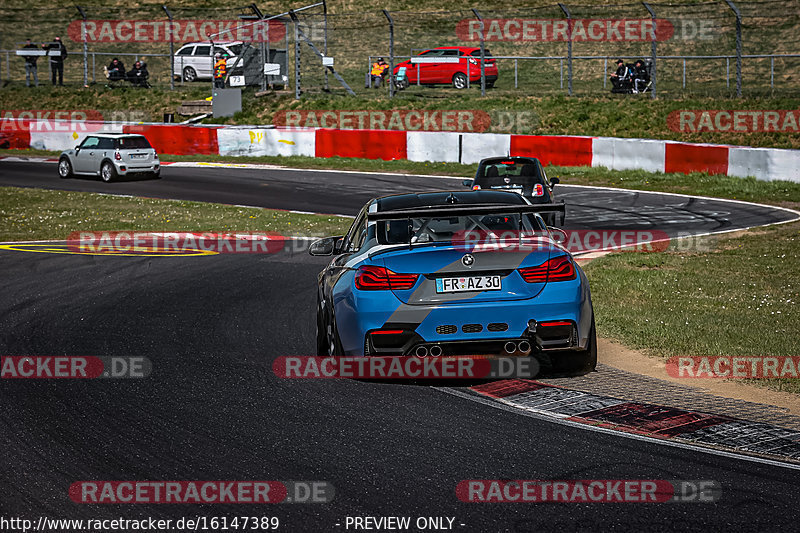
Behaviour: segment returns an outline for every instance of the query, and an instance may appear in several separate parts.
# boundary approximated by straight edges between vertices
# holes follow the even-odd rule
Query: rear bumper
[[[592,309],[588,286],[582,271],[575,281],[548,284],[537,297],[526,300],[429,305],[402,305],[392,294],[367,294],[363,300],[356,292],[355,301],[342,300],[336,307],[336,322],[345,355],[412,355],[417,346],[441,345],[444,355],[483,353],[502,353],[503,345],[509,341],[531,340],[527,325],[532,318],[539,323],[559,322],[571,323],[570,327],[539,327],[545,351],[581,350],[586,348],[591,327]],[[377,330],[403,331],[403,334],[373,334]]]
[[[477,69],[477,74],[473,71],[470,72],[470,83],[480,82],[481,77],[480,73],[480,69]],[[495,82],[498,78],[498,74],[492,74],[486,73],[485,78],[487,83]]]
[[[138,164],[132,164],[123,162],[115,161],[114,164],[119,175],[125,175],[141,173],[159,173],[160,169],[160,163]]]

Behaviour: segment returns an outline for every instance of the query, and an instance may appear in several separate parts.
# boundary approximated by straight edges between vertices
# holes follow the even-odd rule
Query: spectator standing
[[[30,78],[33,77],[35,85],[37,88],[39,85],[37,67],[38,56],[33,55],[31,56],[24,56],[25,62],[26,87],[30,87]],[[32,43],[31,39],[27,39],[23,49],[37,49],[38,47]]]
[[[58,85],[63,86],[63,80],[64,62],[68,54],[65,46],[59,37],[55,37],[54,42],[43,45],[43,48],[47,50],[47,54],[50,62],[52,84],[55,86],[58,78]]]
[[[214,74],[214,88],[225,88],[225,80],[227,72],[227,61],[218,51],[215,55]]]

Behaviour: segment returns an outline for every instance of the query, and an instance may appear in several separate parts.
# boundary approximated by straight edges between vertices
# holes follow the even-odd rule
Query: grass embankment
[[[426,89],[411,88],[394,99],[372,95],[355,97],[324,95],[296,100],[288,93],[274,93],[257,98],[253,89],[243,91],[242,111],[233,117],[206,121],[226,124],[269,125],[279,111],[292,109],[317,110],[448,110],[486,111],[492,121],[488,132],[547,135],[579,135],[666,139],[695,142],[800,149],[800,131],[770,132],[678,132],[669,128],[668,117],[673,111],[718,109],[739,110],[800,110],[800,98],[752,98],[739,100],[724,98],[692,98],[653,101],[649,98],[622,98],[611,95],[577,98],[561,96],[497,96],[490,93],[485,99],[472,91],[467,92],[444,88]],[[0,92],[0,108],[19,110],[98,110],[107,121],[162,121],[164,113],[174,113],[182,101],[204,99],[210,91],[204,83],[172,90],[164,89],[106,89],[101,86],[83,88],[43,86],[37,89],[9,86]]]
[[[48,240],[66,240],[73,231],[100,231],[217,232],[275,232],[287,235],[316,235],[339,234],[350,225],[351,220],[333,216],[299,214],[286,211],[239,207],[208,203],[115,196],[91,193],[58,191],[9,187],[1,187],[0,192],[0,241]]]
[[[709,240],[713,249],[707,252],[617,253],[592,261],[587,267],[594,299],[598,330],[602,335],[617,338],[627,345],[666,359],[672,356],[800,356],[800,344],[797,338],[800,324],[800,222],[751,230],[737,237],[719,237]],[[800,391],[800,378],[760,380],[760,385],[796,393]]]

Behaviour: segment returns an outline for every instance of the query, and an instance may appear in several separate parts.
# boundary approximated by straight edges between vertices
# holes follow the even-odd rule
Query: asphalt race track
[[[81,177],[65,180],[58,179],[55,164],[0,161],[0,186],[23,186],[110,193],[245,205],[271,208],[353,215],[371,198],[386,194],[436,189],[462,189],[461,179],[453,179],[402,175],[344,172],[212,167],[187,167],[180,164],[163,167],[161,180],[132,180],[106,184],[97,178]],[[655,193],[556,185],[556,193],[567,202],[567,227],[585,229],[657,229],[671,236],[723,231],[790,220],[797,216],[789,212],[745,204]]]
[[[0,380],[0,515],[61,518],[179,518],[183,516],[278,516],[283,531],[343,531],[346,516],[455,516],[455,531],[619,530],[624,531],[795,529],[800,498],[799,470],[724,457],[555,424],[460,398],[429,386],[338,380],[281,380],[271,372],[272,361],[280,355],[310,355],[314,347],[314,282],[326,259],[288,253],[186,257],[113,257],[0,251],[0,351],[3,355],[144,356],[152,360],[152,375],[142,380]],[[106,184],[88,179],[58,180],[54,164],[0,162],[0,185],[44,187],[199,200],[353,215],[366,199],[376,194],[460,185],[440,179],[303,171],[165,167],[162,180]],[[656,228],[670,233],[722,231],[794,218],[791,214],[748,205],[655,194],[563,187],[570,226]],[[722,500],[713,504],[471,504],[457,501],[455,485],[465,479],[627,479],[716,480],[722,484]],[[227,505],[77,505],[68,496],[69,485],[78,480],[236,480],[325,480],[337,489],[332,504]]]

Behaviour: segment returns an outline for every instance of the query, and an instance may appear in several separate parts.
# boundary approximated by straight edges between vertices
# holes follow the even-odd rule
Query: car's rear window
[[[481,54],[479,49],[471,52],[470,55],[474,57],[480,57]],[[490,50],[486,49],[484,49],[484,57],[492,57]]]
[[[143,136],[137,136],[133,137],[124,137],[117,139],[116,145],[120,149],[141,149],[152,148],[150,144],[147,139]]]

